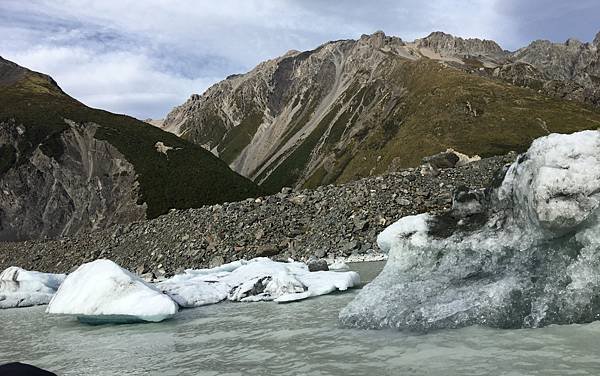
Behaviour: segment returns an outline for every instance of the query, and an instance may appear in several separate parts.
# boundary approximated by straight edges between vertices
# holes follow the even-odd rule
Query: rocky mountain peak
[[[574,38],[570,38],[563,43],[556,43],[546,40],[535,40],[528,46],[519,50],[512,54],[516,61],[530,64],[543,73],[547,79],[563,81],[569,81],[576,85],[574,90],[566,90],[570,92],[577,92],[577,85],[583,89],[578,91],[585,96],[578,98],[576,93],[575,99],[586,101],[589,97],[588,103],[598,104],[598,83],[593,79],[600,74],[597,63],[599,58],[596,43],[600,42],[598,35],[592,44],[582,42]]]
[[[294,56],[300,53],[300,51],[293,49],[289,50],[281,57],[287,57]]]
[[[595,37],[593,41],[593,44],[600,48],[600,32],[598,32]]]
[[[476,38],[471,38],[465,39],[458,37],[439,31],[434,31],[426,37],[415,41],[418,47],[430,49],[437,53],[444,55],[499,55],[504,53],[501,47],[495,42],[491,40],[484,40]]]
[[[0,85],[9,85],[17,81],[24,76],[27,71],[26,69],[10,61],[6,60],[0,56]]]
[[[405,44],[400,37],[388,36],[382,31],[380,30],[369,35],[365,34],[362,35],[359,41],[370,45],[375,48],[382,48],[388,44],[393,44],[399,46],[404,46]]]
[[[5,59],[0,56],[0,86],[7,86],[15,84],[25,80],[29,83],[30,87],[35,87],[39,90],[49,93],[57,93],[64,94],[62,90],[52,77],[38,72],[34,72],[11,61]]]
[[[575,38],[569,38],[565,41],[565,45],[571,47],[580,47],[583,43],[577,39]]]

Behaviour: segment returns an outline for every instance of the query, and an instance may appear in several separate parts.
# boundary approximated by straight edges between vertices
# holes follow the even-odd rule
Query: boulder
[[[459,167],[464,166],[472,162],[481,160],[481,158],[477,155],[470,157],[468,155],[458,152],[450,148],[443,152],[434,155],[423,158],[423,164],[429,167],[434,171],[440,169]],[[435,174],[434,172],[427,172],[426,170],[422,170],[422,174],[425,172]]]
[[[257,257],[269,257],[274,256],[280,253],[279,249],[276,245],[272,244],[264,244],[257,247],[256,252]]]
[[[426,157],[422,160],[424,164],[429,164],[431,167],[436,169],[451,168],[455,167],[459,159],[458,155],[453,152],[445,151],[447,152],[443,152],[430,156]]]
[[[322,259],[312,259],[308,261],[307,266],[308,264],[308,269],[310,272],[323,271],[328,271],[329,269],[326,260]]]

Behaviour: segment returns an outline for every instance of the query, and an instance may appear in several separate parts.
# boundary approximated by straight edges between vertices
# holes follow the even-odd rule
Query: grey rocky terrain
[[[377,234],[390,224],[403,216],[424,212],[437,212],[450,208],[452,191],[460,186],[479,188],[486,186],[499,168],[512,161],[515,155],[484,159],[459,167],[435,170],[415,168],[403,169],[337,186],[330,185],[311,190],[293,191],[287,188],[275,195],[189,210],[176,210],[152,220],[117,226],[80,236],[48,241],[0,242],[0,270],[14,264],[27,269],[51,272],[66,272],[83,263],[99,258],[108,258],[122,266],[139,274],[152,273],[157,277],[171,274],[183,268],[195,268],[213,266],[239,259],[266,256],[278,259],[292,258],[305,260],[311,257],[340,257],[381,254],[375,242]]]

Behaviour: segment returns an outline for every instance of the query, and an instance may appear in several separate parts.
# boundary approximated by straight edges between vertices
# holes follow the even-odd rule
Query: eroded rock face
[[[485,193],[460,191],[455,194],[453,211],[438,215],[423,214],[403,218],[386,229],[378,237],[378,245],[389,253],[389,259],[381,275],[363,289],[356,299],[340,313],[340,322],[347,326],[367,328],[391,328],[420,331],[478,325],[505,328],[539,327],[551,324],[583,323],[600,319],[600,220],[600,131],[587,131],[568,135],[553,134],[536,140],[528,151],[508,168],[501,184],[489,188]]]
[[[93,138],[98,127],[88,124],[82,126],[67,120],[69,128],[61,133],[51,148],[45,148],[43,144],[39,145],[26,160],[15,164],[3,173],[0,180],[0,240],[19,240],[35,238],[51,238],[79,233],[109,226],[118,223],[128,223],[145,218],[146,204],[138,205],[139,189],[135,169],[116,148],[107,142]],[[0,126],[0,143],[4,149],[12,144],[15,151],[19,137],[28,129],[3,122]]]
[[[527,63],[541,73],[539,88],[547,93],[563,98],[585,102],[598,106],[600,102],[600,55],[596,36],[595,42],[589,43],[583,43],[577,40],[570,39],[563,43],[553,43],[549,41],[536,41],[512,54],[511,59],[517,63]]]
[[[404,92],[386,84],[385,75],[389,73],[392,67],[385,63],[391,54],[400,54],[414,60],[403,48],[404,42],[399,38],[387,36],[380,31],[371,35],[364,35],[357,41],[349,40],[327,43],[312,51],[301,52],[291,51],[280,57],[263,62],[247,74],[231,76],[210,88],[202,95],[192,95],[186,102],[169,113],[164,122],[163,129],[173,132],[208,149],[228,163],[237,172],[259,183],[265,182],[278,171],[291,170],[282,162],[296,151],[309,134],[314,133],[313,138],[319,137],[311,147],[330,148],[324,141],[345,143],[359,129],[351,130],[351,123],[369,121],[371,110],[388,115],[394,108],[375,108],[379,100],[386,96],[396,101]],[[323,150],[311,156],[298,156],[300,167],[295,177],[284,182],[290,184],[303,183],[317,169],[322,166],[329,150]],[[374,89],[368,93],[362,87],[372,85]],[[377,71],[371,67],[383,67]]]
[[[437,53],[448,56],[457,55],[475,55],[502,56],[508,54],[497,43],[491,40],[483,40],[476,38],[471,38],[465,39],[442,32],[437,31],[432,33],[426,37],[415,41],[420,48],[429,48]]]

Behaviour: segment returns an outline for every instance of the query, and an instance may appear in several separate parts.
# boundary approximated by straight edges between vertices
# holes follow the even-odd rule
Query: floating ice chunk
[[[337,290],[344,291],[349,288],[357,286],[361,282],[358,273],[352,271],[348,272],[337,272],[319,271],[317,272],[297,274],[295,277],[305,286],[306,286],[312,297],[313,296],[325,295]]]
[[[442,214],[405,217],[387,228],[378,237],[379,246],[390,255],[381,274],[363,289],[339,315],[342,325],[367,328],[392,328],[421,331],[477,325],[505,328],[538,327],[553,324],[584,323],[600,319],[600,200],[600,131],[586,131],[568,135],[554,134],[535,140],[528,151],[522,155],[484,192],[455,192],[452,211]]]
[[[12,266],[4,270],[0,275],[0,280],[19,281],[17,282],[28,281],[36,281],[41,283],[53,289],[57,289],[67,276],[64,274],[59,274],[45,273],[34,271],[30,271],[17,267]]]
[[[138,277],[109,260],[97,260],[82,265],[66,278],[51,301],[47,309],[47,313],[56,314],[73,315],[78,317],[80,321],[93,323],[118,322],[137,322],[142,321],[157,322],[172,317],[178,310],[177,303],[154,287],[146,283]]]
[[[274,301],[278,303],[285,303],[302,300],[309,298],[312,296],[310,291],[303,291],[305,292],[295,293],[291,293],[282,295],[275,299]]]
[[[273,275],[267,285],[264,292],[269,295],[276,300],[280,297],[284,295],[291,294],[304,293],[306,288],[304,284],[290,274],[285,272],[280,272]]]
[[[300,300],[312,297],[329,294],[337,290],[344,291],[349,288],[354,287],[360,284],[360,278],[358,273],[352,271],[348,272],[318,271],[317,272],[303,273],[297,274],[296,277],[307,290],[303,292],[289,293],[281,295],[275,299],[276,302],[281,303]]]
[[[194,307],[209,304],[217,303],[224,300],[248,302],[255,301],[268,301],[273,300],[280,302],[304,299],[313,296],[326,294],[336,290],[345,290],[361,282],[357,272],[309,272],[306,264],[292,261],[287,263],[273,261],[267,258],[258,258],[247,261],[243,260],[236,263],[227,264],[226,268],[221,267],[212,269],[189,270],[158,284],[159,288],[184,307]]]
[[[349,267],[344,261],[340,260],[336,260],[330,265],[329,266],[329,270],[334,271],[345,271],[349,270]]]
[[[196,307],[218,303],[226,299],[228,295],[229,289],[227,285],[223,283],[206,281],[202,278],[190,278],[192,279],[182,280],[178,282],[167,280],[159,284],[158,288],[165,293],[179,305],[182,307]]]
[[[14,266],[6,269],[0,274],[0,309],[5,308],[25,307],[30,306],[48,304],[65,277],[65,274],[58,274],[42,273],[34,271],[28,271]]]

